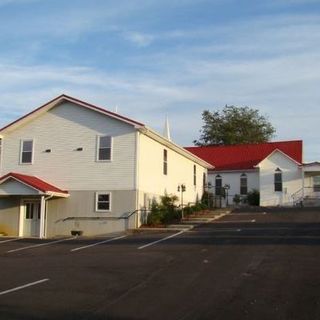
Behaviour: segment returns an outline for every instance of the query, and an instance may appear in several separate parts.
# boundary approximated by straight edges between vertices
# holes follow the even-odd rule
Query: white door
[[[39,237],[40,235],[40,202],[38,201],[25,201],[24,204],[24,224],[23,229],[24,237]]]

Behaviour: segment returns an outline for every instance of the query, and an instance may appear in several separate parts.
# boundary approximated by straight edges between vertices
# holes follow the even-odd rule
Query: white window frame
[[[113,158],[113,137],[110,135],[98,135],[97,137],[97,141],[96,160],[98,162],[111,162]],[[110,159],[99,159],[100,142],[100,138],[102,138],[103,137],[110,137],[111,142],[110,145]]]
[[[34,162],[34,147],[35,143],[34,139],[23,139],[21,140],[20,149],[20,162],[19,160],[20,165],[32,165]],[[29,142],[32,141],[32,149],[31,162],[22,162],[23,148],[24,142]]]
[[[110,191],[98,191],[100,192],[96,192],[95,197],[95,211],[98,212],[111,212],[112,208],[112,195]],[[98,201],[99,195],[109,195],[109,209],[107,210],[102,209],[98,209]]]
[[[248,194],[248,177],[246,173],[242,173],[240,176],[240,195],[244,196]],[[246,183],[245,186],[242,185],[242,181],[245,179]],[[242,193],[241,190],[242,192],[242,188],[245,188],[246,189],[246,193]]]

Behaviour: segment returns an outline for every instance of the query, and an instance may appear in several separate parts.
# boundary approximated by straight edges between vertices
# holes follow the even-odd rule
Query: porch
[[[54,198],[64,198],[69,197],[68,192],[62,190],[36,177],[15,173],[10,173],[0,178],[0,233],[12,236],[46,238],[46,227],[47,201]]]
[[[302,171],[302,188],[298,190],[293,194],[292,193],[293,204],[297,206],[320,206],[320,162],[314,162],[312,163],[303,164]]]

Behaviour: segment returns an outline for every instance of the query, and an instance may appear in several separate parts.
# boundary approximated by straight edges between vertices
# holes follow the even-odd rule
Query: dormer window
[[[32,164],[33,160],[33,140],[22,140],[21,144],[21,148],[20,163],[23,164]]]

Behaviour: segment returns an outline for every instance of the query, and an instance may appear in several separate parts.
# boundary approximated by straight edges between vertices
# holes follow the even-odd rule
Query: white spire
[[[171,141],[170,128],[169,124],[168,115],[166,115],[166,117],[164,129],[164,137],[170,141]]]

